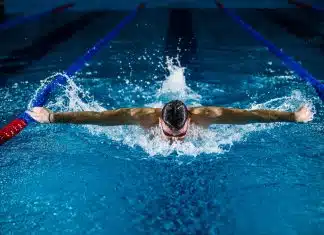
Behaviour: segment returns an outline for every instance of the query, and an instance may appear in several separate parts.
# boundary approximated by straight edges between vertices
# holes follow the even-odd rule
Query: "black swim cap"
[[[176,130],[180,130],[185,124],[188,118],[188,110],[186,106],[182,101],[178,100],[173,100],[175,101],[171,101],[164,106],[162,110],[162,119],[169,128]]]

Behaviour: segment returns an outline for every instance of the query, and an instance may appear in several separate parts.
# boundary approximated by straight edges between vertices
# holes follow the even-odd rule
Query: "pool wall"
[[[76,5],[75,10],[85,10],[89,11],[96,10],[106,10],[125,9],[130,10],[140,2],[144,2],[148,3],[148,8],[163,7],[195,8],[215,8],[214,0],[193,0],[177,1],[173,0],[155,1],[139,1],[141,0],[134,1],[130,0],[108,1],[96,0],[92,1],[80,0],[75,0]],[[72,1],[66,0],[59,0],[61,1],[53,0],[49,1],[35,0],[25,1],[15,0],[11,0],[6,2],[6,12],[9,13],[32,13],[55,7],[56,6],[62,4],[66,4]],[[232,8],[291,8],[295,7],[289,4],[288,5],[288,1],[276,0],[251,0],[247,1],[235,0],[226,0],[226,6]],[[320,5],[321,1],[311,1],[307,0],[307,3],[312,4],[316,4],[316,2]]]

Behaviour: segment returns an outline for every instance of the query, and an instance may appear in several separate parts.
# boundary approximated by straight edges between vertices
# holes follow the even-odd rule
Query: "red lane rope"
[[[58,13],[65,10],[65,9],[73,7],[75,4],[76,3],[69,3],[55,8],[52,10],[52,13]]]
[[[288,0],[288,3],[293,4],[294,4],[298,7],[301,8],[311,8],[313,7],[309,4],[301,2],[299,2],[292,0]]]
[[[26,124],[25,120],[17,118],[17,119],[14,120],[0,130],[0,145],[2,144],[16,135],[21,131],[27,126],[27,122]]]
[[[320,12],[324,11],[324,8],[319,6],[311,5],[312,4],[302,2],[298,0],[288,0],[289,5],[290,4],[292,4],[296,5],[296,7],[304,9],[311,9],[319,11],[322,11]]]

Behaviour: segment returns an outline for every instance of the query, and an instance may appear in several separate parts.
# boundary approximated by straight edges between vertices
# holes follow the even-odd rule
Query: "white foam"
[[[203,154],[213,154],[216,156],[230,150],[231,146],[236,142],[242,141],[252,132],[269,129],[281,124],[250,124],[248,125],[215,125],[207,129],[196,126],[191,126],[189,130],[188,137],[182,142],[175,142],[171,144],[162,137],[158,127],[145,131],[139,127],[135,126],[125,126],[105,127],[90,125],[82,126],[95,138],[107,138],[112,141],[116,141],[133,148],[140,147],[150,156],[167,156],[175,152],[179,156],[185,155],[196,156]],[[164,102],[173,99],[181,99],[189,102],[189,105],[200,105],[201,96],[187,86],[185,76],[185,68],[181,67],[178,60],[167,58],[166,68],[169,74],[162,83],[160,88],[157,88],[155,100],[146,104],[145,106],[156,107],[162,107]],[[68,84],[64,87],[64,91],[62,95],[57,97],[55,101],[49,103],[49,107],[56,110],[71,111],[80,111],[84,110],[95,111],[102,111],[106,109],[103,105],[97,102],[81,85],[77,85],[74,81],[68,79]],[[285,110],[296,109],[305,99],[300,92],[294,90],[293,95],[270,100],[262,104],[254,104],[250,107],[240,107],[253,109],[266,108]],[[127,87],[122,90],[115,99],[132,100],[132,97],[125,97],[125,91],[129,92],[128,87],[136,87],[139,89],[134,93],[138,94],[148,89],[145,82],[134,85],[129,80],[125,80]],[[174,65],[173,61],[177,62]]]
[[[189,100],[193,100],[200,101],[201,97],[201,96],[188,87],[186,83],[185,74],[185,68],[181,66],[178,58],[171,58],[167,57],[166,64],[169,75],[167,75],[165,80],[162,85],[162,86],[157,93],[157,98],[162,100],[164,99],[168,100],[172,99]]]

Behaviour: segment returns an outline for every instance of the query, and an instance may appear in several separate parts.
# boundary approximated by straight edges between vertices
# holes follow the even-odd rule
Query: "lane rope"
[[[74,3],[69,3],[53,8],[55,9],[48,10],[44,12],[39,13],[27,16],[18,17],[14,19],[7,21],[1,24],[0,25],[0,30],[4,30],[17,26],[17,25],[25,23],[29,21],[33,21],[39,19],[43,16],[50,14],[54,14],[59,13],[63,11],[73,7],[76,4]]]
[[[75,61],[64,73],[67,76],[59,75],[52,81],[44,87],[37,93],[36,98],[32,102],[32,107],[42,106],[46,103],[51,92],[59,85],[64,85],[67,81],[67,77],[70,77],[80,70],[84,67],[86,62],[88,61],[96,54],[109,42],[116,37],[121,30],[136,17],[138,10],[145,7],[145,3],[141,3],[128,15],[104,37],[100,40],[82,56]],[[25,112],[1,129],[0,130],[0,145],[7,141],[11,139],[22,131],[30,123],[35,121]]]
[[[215,0],[217,6],[221,9],[237,23],[242,26],[243,29],[250,33],[252,37],[259,41],[268,48],[268,50],[281,59],[286,66],[293,71],[302,79],[306,82],[311,84],[322,101],[324,101],[324,84],[315,78],[305,69],[298,63],[284,53],[282,49],[277,48],[273,43],[263,37],[260,33],[253,29],[250,25],[246,23],[238,16],[232,10],[228,9],[219,1]]]

